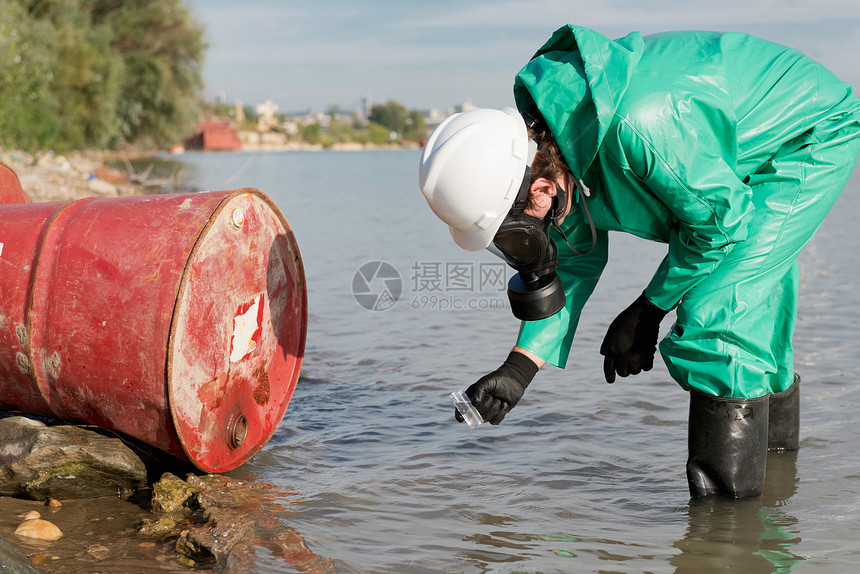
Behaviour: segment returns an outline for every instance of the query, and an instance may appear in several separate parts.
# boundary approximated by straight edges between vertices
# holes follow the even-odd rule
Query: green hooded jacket
[[[644,291],[649,301],[666,310],[674,308],[687,292],[716,268],[737,243],[744,241],[755,210],[748,176],[768,166],[768,161],[784,146],[821,122],[853,122],[860,111],[860,102],[849,87],[825,68],[795,50],[742,33],[672,32],[642,37],[638,32],[614,41],[587,28],[570,25],[560,28],[515,77],[514,95],[519,110],[539,113],[549,126],[573,174],[591,190],[586,201],[599,234],[596,247],[584,257],[575,255],[558,235],[559,273],[567,295],[566,307],[548,319],[522,323],[517,344],[556,366],[565,366],[581,310],[596,284],[608,258],[608,231],[624,231],[646,239],[668,243],[668,252]],[[561,225],[570,241],[582,251],[591,245],[591,233],[584,211],[576,205]]]

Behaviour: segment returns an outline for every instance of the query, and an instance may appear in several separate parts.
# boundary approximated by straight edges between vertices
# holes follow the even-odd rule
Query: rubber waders
[[[742,498],[760,495],[763,489],[768,445],[768,410],[769,396],[751,399],[718,397],[691,390],[689,419],[687,475],[691,496],[695,497],[715,494],[735,498]]]
[[[800,378],[796,373],[793,385],[782,392],[770,395],[769,404],[768,450],[778,452],[793,451],[798,450],[799,446]]]

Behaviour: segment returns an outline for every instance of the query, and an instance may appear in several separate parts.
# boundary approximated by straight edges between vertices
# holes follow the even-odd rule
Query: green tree
[[[419,111],[413,110],[410,111],[406,120],[406,126],[404,134],[404,138],[416,141],[423,141],[427,135],[426,125],[424,119],[424,115]]]
[[[55,110],[63,119],[59,138],[61,147],[77,149],[90,146],[106,147],[115,140],[117,133],[116,116],[123,72],[122,60],[111,49],[105,27],[91,25],[88,14],[81,6],[80,0],[54,0],[50,2],[39,2],[39,6],[52,4],[50,16],[41,19],[52,26],[53,47],[57,57],[54,68],[52,87],[57,103]]]
[[[26,148],[53,147],[58,149],[107,145],[115,132],[116,95],[121,72],[121,62],[114,56],[102,30],[92,26],[80,0],[46,0],[39,2],[26,2],[22,0],[0,0],[0,133],[5,145],[15,145]]]
[[[43,141],[54,141],[61,127],[58,116],[53,112],[56,102],[50,89],[53,77],[53,56],[51,47],[37,40],[40,34],[45,34],[47,30],[29,17],[24,3],[16,0],[0,0],[0,90],[0,141],[6,146],[17,146],[26,149],[34,149]]]
[[[352,125],[332,118],[327,129],[327,134],[333,143],[341,143],[354,141],[355,135]]]
[[[124,142],[161,145],[174,143],[191,130],[198,117],[200,106],[198,96],[202,82],[201,67],[206,46],[202,29],[193,19],[181,0],[151,0],[147,2],[126,2],[122,0],[0,0],[0,143],[7,146],[58,149],[114,146]]]
[[[371,144],[382,145],[391,143],[391,130],[380,124],[372,122],[368,127],[368,138]]]
[[[212,115],[219,117],[227,118],[228,117],[234,119],[236,114],[235,107],[234,105],[229,104],[221,102],[222,103],[216,103],[212,105],[210,111]]]
[[[386,128],[391,132],[395,132],[398,138],[403,137],[406,131],[408,113],[406,107],[395,101],[390,101],[383,104],[373,106],[369,118],[370,122]]]
[[[122,0],[81,0],[89,7],[93,24],[111,31],[110,44],[123,61],[124,71],[118,110],[119,136],[121,140],[159,145],[174,143],[191,130],[199,117],[198,93],[203,84],[202,67],[207,46],[202,27],[192,16],[181,0],[149,0],[145,2],[129,2]]]
[[[255,126],[258,122],[260,116],[256,111],[256,107],[249,104],[247,104],[242,107],[245,118],[244,124],[247,126]]]
[[[319,123],[310,123],[299,127],[299,132],[304,140],[308,143],[313,145],[322,143],[322,129]]]

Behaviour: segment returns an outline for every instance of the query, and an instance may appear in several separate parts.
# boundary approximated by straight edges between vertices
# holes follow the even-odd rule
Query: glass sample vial
[[[473,429],[482,423],[485,422],[464,391],[461,390],[451,393],[450,397],[453,402],[456,409],[462,416],[470,428]]]

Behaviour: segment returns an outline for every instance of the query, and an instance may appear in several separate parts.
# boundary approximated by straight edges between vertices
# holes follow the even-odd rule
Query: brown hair
[[[554,182],[561,177],[568,178],[570,170],[552,134],[547,130],[529,128],[529,139],[536,141],[538,148],[534,160],[531,165],[531,183],[542,177]],[[535,208],[530,197],[527,207]]]

